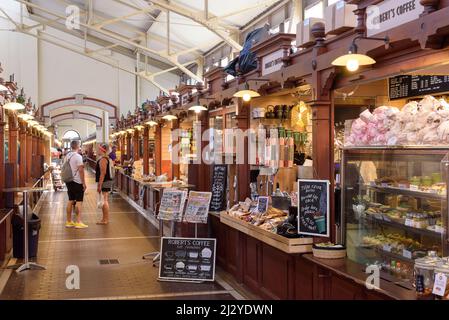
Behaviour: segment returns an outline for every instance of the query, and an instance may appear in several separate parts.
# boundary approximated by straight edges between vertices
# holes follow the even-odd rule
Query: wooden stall
[[[289,45],[293,35],[277,34],[254,46],[258,62],[258,69],[230,81],[222,68],[215,68],[206,73],[211,97],[218,99],[230,98],[246,84],[262,96],[251,101],[251,110],[260,106],[272,104],[269,100],[287,90],[296,89],[311,114],[311,156],[313,163],[313,178],[331,181],[331,191],[335,186],[335,163],[339,156],[334,142],[336,118],[342,121],[349,117],[343,114],[359,111],[371,103],[360,94],[360,99],[344,100],[357,86],[372,93],[364,96],[374,96],[376,81],[397,75],[398,71],[408,74],[433,67],[445,65],[449,30],[446,18],[449,14],[449,4],[445,1],[419,1],[423,8],[419,17],[393,26],[378,33],[375,37],[389,36],[389,47],[382,42],[363,39],[367,34],[366,9],[369,5],[383,1],[346,1],[356,6],[354,12],[356,25],[332,34],[326,34],[327,23],[319,22],[310,27],[311,40],[306,43],[296,40],[301,49],[293,53]],[[345,258],[334,262],[315,258],[310,254],[303,255],[288,253],[261,239],[260,235],[253,234],[252,226],[232,223],[222,216],[211,215],[211,235],[218,239],[217,260],[220,266],[233,275],[236,279],[264,298],[287,299],[416,299],[414,292],[381,279],[381,290],[367,290],[364,285],[365,276],[361,271],[365,267]],[[362,67],[356,72],[349,72],[345,68],[333,66],[332,62],[338,57],[347,53],[352,42],[359,37],[357,43],[360,53],[367,54],[378,62],[372,66]],[[335,197],[332,191],[330,200],[331,216],[331,234],[329,239],[314,239],[314,242],[342,240],[336,222],[340,221],[340,212],[335,209]],[[242,166],[239,172],[239,197],[242,202],[250,193],[249,169]],[[378,95],[376,105],[381,105],[382,94]],[[247,120],[251,116],[247,107]],[[245,125],[251,125],[251,121],[245,121]],[[236,104],[244,104],[239,100]]]

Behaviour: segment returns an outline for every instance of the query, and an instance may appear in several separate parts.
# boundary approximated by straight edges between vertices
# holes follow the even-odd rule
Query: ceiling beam
[[[120,23],[119,27],[129,31],[134,32],[141,35],[143,39],[146,38],[149,31],[149,36],[156,41],[160,42],[161,44],[165,44],[165,38],[148,30],[145,32],[137,28],[126,23]],[[95,12],[95,16],[96,20],[100,20],[99,23],[103,21],[113,19],[113,17],[102,14]],[[184,50],[188,47],[181,43],[172,40],[171,44],[174,49]],[[69,5],[74,4],[68,0],[56,0],[56,1],[65,5]],[[148,13],[149,18],[154,22],[158,22],[156,17]],[[87,11],[81,8],[80,9],[80,15],[87,15]],[[139,10],[140,8],[132,4],[131,8],[135,10]],[[196,54],[201,55],[204,53],[199,50]],[[113,0],[121,4],[126,5],[126,4],[117,0]],[[134,52],[132,52],[131,58],[133,58]]]
[[[60,43],[65,41],[55,36],[38,29],[36,34],[30,32],[28,26],[21,27],[20,24],[11,18],[0,7],[0,11],[4,13],[8,18],[8,20],[16,26],[15,32],[19,32],[33,37],[45,42],[52,44],[59,47],[81,55],[92,59],[131,74],[136,75],[148,81],[160,90],[169,94],[169,90],[168,90],[158,83],[155,79],[156,75],[150,74],[151,75],[143,74],[121,67],[118,63],[116,64],[112,63],[104,60],[95,55],[84,52],[84,48],[77,49],[70,46],[78,46],[72,43]],[[53,38],[57,40],[57,41],[46,38],[48,37]]]
[[[130,40],[124,37],[109,31],[80,22],[80,26],[84,27],[97,32],[113,39],[132,46],[136,47],[136,49],[140,49],[145,52],[158,56],[170,62],[176,66],[182,71],[190,77],[196,81],[203,82],[203,79],[199,77],[188,69],[178,61],[177,57],[175,58],[171,57],[171,56],[159,53],[159,52],[137,43]],[[42,11],[50,15],[57,17],[64,18],[61,14],[57,13],[25,0],[15,0],[18,2]]]
[[[152,32],[151,31],[151,25],[146,32],[143,31],[126,23],[121,23],[119,27],[139,34],[146,38],[149,37],[162,44],[165,44],[166,40],[164,37]],[[163,22],[157,20],[159,15],[155,16],[151,14],[144,9],[142,9],[134,5],[129,5],[130,9],[131,8],[137,11],[144,10],[152,21],[151,24],[152,25],[156,22]],[[190,50],[185,44],[175,41],[171,40],[171,44],[172,48],[178,50],[182,51],[186,50]],[[96,20],[101,20],[97,23],[102,24],[103,21],[112,20],[113,17],[100,14],[96,11],[95,16]],[[68,0],[55,0],[58,2],[67,5],[73,4]],[[198,48],[195,53],[196,55],[201,56],[205,53],[200,50],[201,46],[197,46]],[[85,15],[88,13],[80,7],[80,15]],[[128,4],[118,0],[113,0],[123,5],[128,5]],[[156,10],[153,7],[152,10]],[[132,58],[132,55],[129,56]],[[192,50],[191,52],[196,50]]]
[[[109,24],[113,24],[117,22],[120,22],[134,16],[142,14],[154,10],[151,8],[147,8],[149,9],[144,9],[136,11],[133,12],[123,16],[113,18],[106,20],[104,20],[94,24],[94,26],[99,27],[104,27],[104,26]]]
[[[217,16],[210,18],[209,17],[209,21],[216,21],[220,20],[240,14],[247,11],[263,7],[268,8],[279,1],[280,0],[268,0],[254,4],[241,7],[240,7],[236,10],[232,12],[230,12],[224,15]]]
[[[97,37],[92,35],[88,35],[88,41],[94,44],[113,51],[117,53],[133,59],[135,58],[134,50],[125,47],[120,45],[121,44],[111,42]],[[44,26],[45,25],[49,26],[59,31],[64,32],[80,39],[83,39],[83,36],[80,31],[74,30],[69,30],[62,24],[54,20],[47,20],[35,14],[30,15],[30,19],[35,21],[39,23]],[[172,67],[172,65],[150,57],[150,64],[160,69],[167,69]],[[179,70],[178,72],[171,71],[179,76]],[[25,26],[25,30],[30,27]]]
[[[151,0],[152,4],[162,9],[168,10],[177,14],[183,16],[192,20],[205,27],[209,30],[214,33],[224,41],[233,47],[237,51],[242,50],[242,46],[233,39],[229,33],[223,30],[222,26],[216,22],[205,19],[203,12],[194,10],[174,3],[173,2],[169,3],[161,0]]]

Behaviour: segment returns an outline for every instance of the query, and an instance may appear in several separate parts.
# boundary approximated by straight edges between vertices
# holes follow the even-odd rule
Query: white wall
[[[86,139],[88,136],[96,132],[96,127],[94,123],[92,122],[80,119],[75,120],[77,121],[69,120],[64,120],[58,123],[57,126],[57,130],[56,130],[58,138],[61,140],[65,132],[69,130],[73,130],[77,131],[80,135],[82,140]]]
[[[57,99],[69,97],[75,94],[82,94],[108,102],[118,106],[121,114],[127,115],[128,110],[134,111],[136,104],[136,76],[115,67],[99,62],[90,58],[27,35],[20,34],[16,32],[0,31],[0,60],[5,70],[0,76],[8,80],[9,74],[15,73],[18,85],[25,88],[27,96],[31,96],[34,103],[41,105]],[[142,79],[140,83],[141,100],[139,105],[147,99],[155,99],[159,94],[159,89],[147,81]],[[129,70],[135,70],[136,60],[116,53],[112,53],[107,57],[109,61]],[[155,79],[168,89],[172,89],[178,84],[179,79],[175,74],[166,73]],[[20,5],[13,0],[1,0],[1,6],[18,21],[18,15],[20,11]],[[74,44],[83,45],[83,40],[51,28],[47,28],[45,32],[57,37],[62,38]],[[0,29],[11,29],[15,27],[10,23],[0,13]],[[94,50],[100,47],[90,43],[88,47]],[[36,23],[25,19],[25,23],[29,25]],[[149,71],[160,71],[152,67]]]
[[[14,73],[15,79],[20,85],[20,87],[24,87],[27,97],[31,97],[32,101],[37,104],[39,98],[38,93],[38,67],[37,52],[38,48],[36,39],[32,37],[15,32],[5,31],[0,31],[0,62],[4,71],[0,76],[6,80],[4,81],[9,81],[9,76]],[[0,20],[0,29],[7,29],[12,26],[4,20]]]

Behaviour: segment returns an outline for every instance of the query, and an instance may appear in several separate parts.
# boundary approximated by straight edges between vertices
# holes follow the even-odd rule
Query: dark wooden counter
[[[209,217],[210,236],[217,239],[217,264],[233,276],[240,283],[259,296],[265,299],[300,300],[412,300],[416,299],[414,290],[410,290],[381,279],[379,290],[371,290],[366,288],[365,281],[368,275],[364,273],[364,267],[347,259],[330,260],[314,258],[312,254],[289,254],[270,245],[251,235],[220,222],[220,215],[212,212]]]
[[[382,279],[380,279],[380,288],[370,290],[366,288],[365,283],[368,275],[364,271],[364,266],[356,263],[348,259],[322,259],[314,257],[312,254],[304,254],[303,258],[324,269],[333,273],[334,275],[353,283],[365,289],[366,293],[377,294],[396,300],[415,300],[416,298],[415,291],[395,284]],[[332,276],[327,273],[325,274],[319,273],[317,276],[321,278],[329,278]]]

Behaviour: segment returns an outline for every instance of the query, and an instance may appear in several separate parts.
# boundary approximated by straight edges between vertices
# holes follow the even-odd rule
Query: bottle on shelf
[[[273,195],[276,196],[283,196],[283,194],[280,189],[280,184],[278,183],[276,183],[276,189]]]
[[[282,126],[280,127],[279,128],[279,166],[280,168],[285,167],[286,160],[285,155],[286,144],[285,134],[285,130]]]

